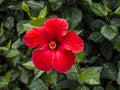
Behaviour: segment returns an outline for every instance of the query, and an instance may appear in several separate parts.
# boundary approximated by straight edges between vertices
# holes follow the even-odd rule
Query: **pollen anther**
[[[52,49],[56,49],[57,44],[56,43],[55,41],[50,41],[49,44],[49,48]]]

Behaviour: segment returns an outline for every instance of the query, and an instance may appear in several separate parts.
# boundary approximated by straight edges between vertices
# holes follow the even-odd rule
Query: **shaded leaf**
[[[24,83],[27,84],[28,84],[29,78],[30,76],[26,70],[22,69],[21,74],[20,72],[19,80]]]
[[[15,49],[11,49],[6,56],[6,57],[11,58],[16,56],[20,54],[19,50]]]
[[[30,1],[26,1],[30,8],[31,8],[35,10],[39,10],[43,8],[44,6],[44,2],[43,1],[39,1],[29,0]]]
[[[105,38],[109,39],[107,40],[112,40],[118,33],[118,29],[114,26],[110,25],[106,25],[102,27],[101,32]]]
[[[26,21],[21,21],[17,23],[17,32],[19,37],[22,33],[26,32],[25,31],[24,26],[24,24],[28,22]]]
[[[109,84],[106,86],[106,90],[117,90],[113,85]]]
[[[89,39],[95,42],[102,42],[104,39],[103,35],[99,32],[92,32],[89,37],[88,39]]]
[[[117,84],[119,84],[120,86],[120,60],[118,63],[118,71],[117,80]]]
[[[45,71],[39,71],[35,69],[34,72],[35,73],[34,80],[38,79],[44,72]]]
[[[64,1],[65,0],[58,0],[55,2],[50,4],[52,10],[55,11],[59,9],[62,5]]]
[[[53,3],[57,1],[58,0],[50,0],[48,1]]]
[[[112,18],[110,22],[111,24],[112,25],[116,27],[119,27],[120,25],[120,19],[118,18]]]
[[[119,51],[120,53],[120,36],[118,36],[114,38],[114,45],[118,52]]]
[[[102,75],[101,74],[102,77],[114,80],[118,79],[117,78],[117,69],[115,65],[114,67],[114,65],[110,63],[107,63],[103,65],[103,68],[101,73]]]
[[[19,48],[22,43],[20,38],[19,38],[12,44],[12,48],[15,49]]]
[[[34,26],[28,23],[24,24],[23,24],[25,32],[26,31],[27,31],[32,28],[36,26]]]
[[[80,9],[76,8],[68,8],[70,9],[66,9],[64,13],[63,13],[65,18],[68,20],[70,26],[68,27],[71,29],[75,28],[80,22],[82,19],[82,13]]]
[[[95,85],[100,84],[100,74],[101,68],[99,67],[90,67],[81,72],[80,76],[80,80],[85,83],[87,83],[91,85]]]
[[[100,45],[100,51],[102,56],[108,61],[112,58],[113,50],[111,43],[107,41],[103,41],[105,42],[101,42]]]
[[[108,12],[104,6],[103,4],[97,3],[92,3],[94,4],[90,5],[90,7],[94,14],[98,15],[96,16],[101,16],[102,17],[107,16]]]
[[[41,79],[38,79],[34,80],[30,83],[29,88],[31,90],[48,90],[47,86]]]

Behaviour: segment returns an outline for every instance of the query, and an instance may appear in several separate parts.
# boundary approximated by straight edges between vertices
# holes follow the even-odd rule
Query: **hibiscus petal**
[[[66,20],[61,18],[51,18],[53,19],[49,19],[45,21],[44,25],[45,29],[46,27],[49,33],[52,38],[59,38],[61,36],[65,35],[68,28],[68,24]]]
[[[61,48],[66,48],[64,49],[70,50],[76,53],[77,53],[81,52],[84,48],[84,42],[83,41],[75,32],[71,31],[67,33],[63,39],[61,43]]]
[[[61,50],[55,52],[55,57],[53,61],[53,66],[55,70],[61,73],[66,72],[71,68],[75,61],[75,56],[71,51],[67,50],[62,50],[60,51]]]
[[[24,41],[26,45],[30,48],[33,48],[37,46],[41,46],[46,44],[48,40],[48,32],[44,29],[46,28],[33,28],[28,31],[26,33],[24,37]]]
[[[45,49],[39,48],[41,49],[34,50],[34,52],[32,54],[32,59],[33,63],[38,70],[49,71],[52,69],[52,54],[50,50],[43,48]]]

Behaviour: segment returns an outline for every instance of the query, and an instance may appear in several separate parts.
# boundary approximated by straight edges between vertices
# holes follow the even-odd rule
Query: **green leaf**
[[[52,71],[49,73],[45,73],[42,75],[42,79],[47,83],[49,83],[55,85],[56,85],[57,81],[57,72],[56,71]]]
[[[21,8],[21,3],[19,3],[15,5],[10,5],[8,8],[12,10],[20,10]]]
[[[108,84],[106,87],[106,90],[117,90],[112,84]]]
[[[4,47],[0,47],[0,50],[7,51],[9,50],[9,48],[2,46]]]
[[[12,90],[22,90],[18,87],[16,87]]]
[[[90,90],[88,87],[84,86],[79,90]]]
[[[101,86],[96,86],[95,85],[94,90],[103,90],[105,89]]]
[[[50,3],[51,9],[54,11],[58,11],[56,10],[60,9],[64,2],[64,0],[57,0],[56,2],[52,3]]]
[[[100,44],[100,52],[103,57],[108,61],[112,58],[113,50],[112,46],[110,42],[106,40],[107,41],[105,41],[101,43]]]
[[[6,57],[11,58],[16,56],[20,54],[19,50],[15,49],[11,49],[6,56]]]
[[[4,76],[0,76],[0,87],[5,87],[7,84],[8,86],[8,84],[5,77]]]
[[[113,12],[116,14],[120,14],[120,7],[119,7]]]
[[[105,25],[105,22],[104,21],[100,19],[97,19],[91,23],[91,28],[93,28],[93,30],[100,29],[101,29],[101,27]]]
[[[42,79],[47,83],[53,84],[54,83],[49,75],[50,74],[45,73],[42,75]]]
[[[115,0],[102,0],[103,4],[109,7],[109,8],[113,8],[114,4],[116,7],[116,3],[119,3]]]
[[[78,35],[82,33],[84,31],[82,30],[74,30]]]
[[[0,76],[0,87],[3,87],[9,84],[11,75],[9,70],[5,75],[6,76]]]
[[[99,32],[92,32],[89,37],[88,39],[89,39],[95,42],[102,42],[104,39],[103,35]]]
[[[80,74],[80,80],[85,83],[87,83],[91,85],[95,85],[100,84],[100,74],[101,68],[99,67],[90,67],[86,69]]]
[[[33,26],[37,26],[38,27],[43,26],[45,19],[46,18],[32,18],[32,19],[29,23]]]
[[[8,47],[10,49],[12,41],[10,39],[7,45],[7,49]]]
[[[5,83],[0,81],[0,87],[4,87],[5,85]]]
[[[9,84],[10,80],[11,75],[9,70],[5,75],[6,80]]]
[[[28,22],[27,21],[23,21],[25,20],[18,22],[17,25],[17,30],[18,36],[19,36],[26,31],[24,28],[24,24]]]
[[[23,24],[25,32],[26,31],[27,31],[32,28],[36,26],[34,26],[28,23],[24,24]]]
[[[107,16],[108,12],[103,4],[97,3],[92,3],[94,4],[90,5],[90,7],[94,14],[96,14],[98,16],[102,17]]]
[[[83,0],[85,1],[90,5],[92,5],[92,0]]]
[[[19,48],[22,43],[20,38],[18,38],[17,41],[16,41],[12,44],[12,48],[15,49]]]
[[[112,79],[113,80],[117,80],[117,70],[116,66],[110,63],[107,63],[103,65],[103,68],[101,72],[101,76],[104,78]]]
[[[21,55],[20,54],[16,56],[10,59],[12,60],[10,61],[11,63],[14,67],[22,61],[20,61],[21,59]]]
[[[80,22],[82,19],[82,13],[80,9],[76,8],[68,8],[70,9],[66,9],[63,14],[64,14],[64,19],[65,17],[67,21],[68,19],[69,24],[69,28],[72,29],[76,27]]]
[[[38,18],[45,18],[45,17],[47,14],[47,6],[45,6],[40,12]]]
[[[48,90],[47,85],[40,79],[35,79],[37,80],[33,80],[30,82],[29,89],[32,90]]]
[[[36,69],[35,68],[34,73],[35,73],[34,80],[38,79],[44,72],[45,71],[39,71]]]
[[[76,63],[78,64],[82,61],[84,54],[83,50],[82,52],[81,52],[77,54],[76,55]]]
[[[22,65],[26,68],[30,70],[34,70],[35,68],[35,67],[32,61],[29,61],[23,64]]]
[[[72,67],[69,71],[65,73],[67,76],[67,78],[74,81],[74,80],[78,80],[79,82],[79,75],[77,69],[77,67],[75,65],[73,66]]]
[[[101,32],[105,38],[109,39],[107,40],[112,40],[118,33],[118,29],[114,26],[110,25],[106,25],[102,27]]]
[[[44,4],[45,6],[44,1],[38,0],[40,1],[30,0],[28,1],[26,1],[29,7],[33,9],[31,10],[36,10],[40,11],[44,6]]]
[[[57,83],[57,72],[55,71],[51,71],[49,74],[49,75],[51,79],[53,84],[56,85]]]
[[[30,76],[27,71],[27,70],[22,69],[21,74],[20,72],[19,80],[24,83],[27,84],[28,84]]]
[[[118,36],[114,38],[114,45],[118,52],[119,51],[120,53],[120,36]]]
[[[119,84],[120,86],[120,61],[118,61],[118,66],[117,64],[118,68],[118,73],[117,80],[117,84]]]
[[[28,13],[30,12],[28,5],[23,1],[22,4],[22,9]]]
[[[116,27],[120,27],[120,19],[118,18],[112,18],[110,22],[110,24]]]
[[[49,0],[49,2],[53,3],[57,1],[58,0]]]
[[[30,18],[33,18],[30,13],[30,10],[27,4],[23,1],[22,4],[22,9],[28,14]]]
[[[6,0],[0,0],[0,4],[1,4]]]
[[[15,24],[14,23],[15,20],[14,17],[10,16],[5,20],[4,25],[4,27],[8,29],[9,30],[13,30],[11,31],[15,30],[13,29]]]

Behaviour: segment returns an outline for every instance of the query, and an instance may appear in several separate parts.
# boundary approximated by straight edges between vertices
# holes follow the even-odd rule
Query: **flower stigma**
[[[49,48],[53,50],[54,49],[56,49],[57,45],[55,41],[50,41],[49,44]]]

